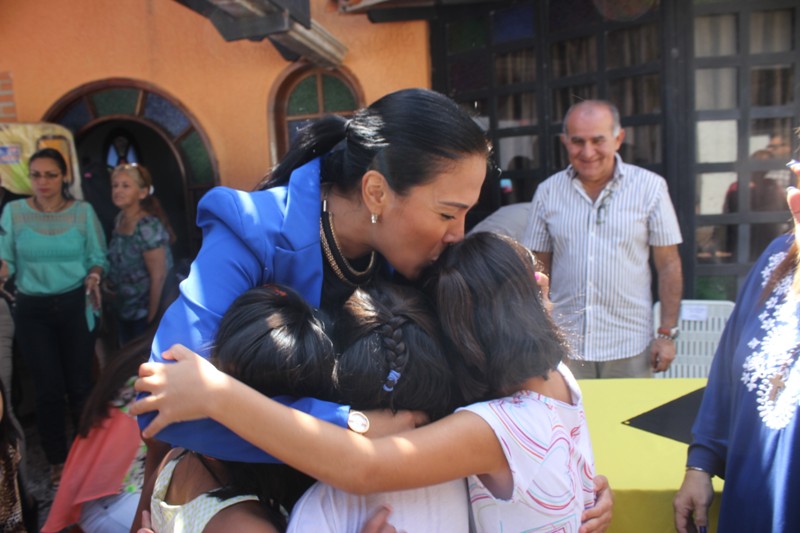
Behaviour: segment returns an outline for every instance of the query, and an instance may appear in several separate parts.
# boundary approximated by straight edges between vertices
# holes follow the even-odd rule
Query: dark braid
[[[408,355],[403,337],[403,333],[402,326],[408,321],[407,317],[400,315],[394,315],[378,328],[383,340],[383,344],[386,349],[386,359],[388,370],[386,379],[384,383],[384,390],[388,392],[392,392],[405,367],[408,360]]]

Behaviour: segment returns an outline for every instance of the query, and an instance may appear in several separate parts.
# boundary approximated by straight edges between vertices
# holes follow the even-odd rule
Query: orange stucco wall
[[[12,78],[18,122],[40,121],[51,106],[69,92],[85,84],[108,78],[130,78],[151,83],[183,104],[197,120],[209,139],[223,185],[247,188],[273,164],[269,157],[268,99],[276,79],[289,65],[268,41],[258,42],[244,41],[226,42],[207,19],[172,0],[0,0],[0,72],[8,72]],[[311,0],[313,18],[349,48],[343,64],[360,82],[367,104],[388,92],[405,87],[430,86],[427,24],[423,22],[371,24],[364,15],[340,15],[333,0]]]

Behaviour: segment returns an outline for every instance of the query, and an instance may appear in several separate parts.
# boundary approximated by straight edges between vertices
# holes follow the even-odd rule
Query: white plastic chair
[[[679,324],[680,332],[676,342],[676,357],[668,371],[654,374],[658,378],[703,378],[707,376],[723,330],[734,307],[734,302],[723,300],[682,300]],[[660,302],[655,302],[653,310],[654,330],[655,335],[660,324]]]

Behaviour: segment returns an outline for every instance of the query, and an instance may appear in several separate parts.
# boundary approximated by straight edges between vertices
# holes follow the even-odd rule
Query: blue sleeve
[[[151,362],[165,362],[160,353],[175,344],[183,344],[206,358],[222,316],[235,298],[249,289],[273,281],[272,267],[275,242],[283,223],[283,213],[276,196],[266,192],[250,193],[219,187],[208,192],[198,205],[198,224],[203,232],[203,244],[191,267],[189,277],[181,283],[179,296],[162,318],[153,345]],[[157,435],[157,439],[214,457],[249,462],[277,462],[273,458],[214,421],[204,420],[170,425]],[[284,398],[282,403],[313,415],[345,428],[349,407],[308,398],[297,400]],[[156,414],[152,413],[138,417],[140,427],[145,427]]]
[[[748,347],[739,347],[742,338],[748,338],[748,326],[751,320],[758,315],[763,304],[760,304],[762,288],[761,283],[761,273],[771,256],[782,249],[787,249],[792,240],[786,236],[780,236],[768,247],[751,269],[737,299],[735,307],[726,325],[711,366],[708,381],[698,413],[692,428],[693,441],[688,450],[687,465],[698,467],[720,477],[724,476],[730,429],[732,420],[736,389],[741,376],[741,361],[736,358],[737,351],[748,351]]]

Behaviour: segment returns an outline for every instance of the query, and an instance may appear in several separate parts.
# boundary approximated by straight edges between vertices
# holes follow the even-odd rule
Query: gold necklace
[[[370,255],[370,260],[365,270],[361,271],[356,270],[348,261],[342,253],[333,228],[333,214],[327,211],[327,197],[324,197],[322,205],[322,213],[320,219],[320,238],[324,254],[327,261],[333,271],[340,280],[352,286],[358,286],[368,282],[371,278],[374,272],[376,264],[376,252],[373,250]]]
[[[52,213],[59,212],[65,206],[68,201],[62,197],[60,203],[53,209],[48,210],[39,202],[35,195],[32,198],[33,203],[37,210],[44,213]]]

